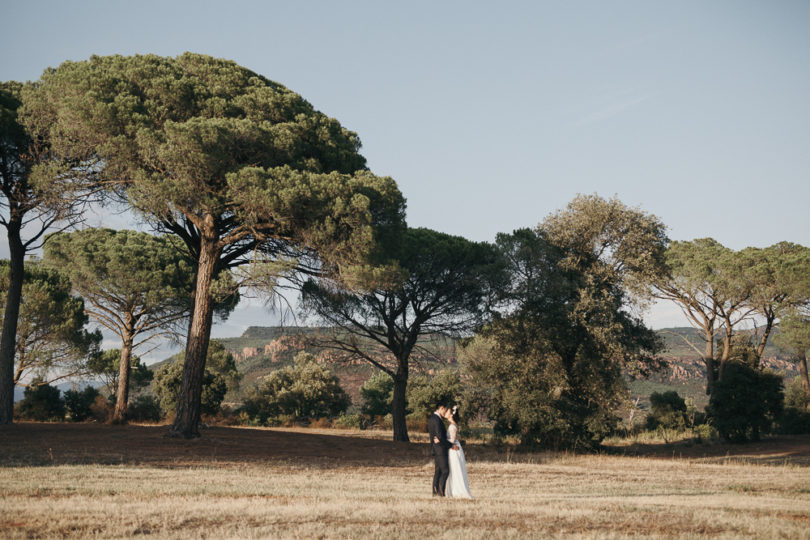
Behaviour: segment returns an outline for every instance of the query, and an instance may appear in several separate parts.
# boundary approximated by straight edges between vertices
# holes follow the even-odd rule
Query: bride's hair
[[[452,418],[457,425],[460,421],[460,416],[458,412],[458,405],[453,405],[452,410]]]

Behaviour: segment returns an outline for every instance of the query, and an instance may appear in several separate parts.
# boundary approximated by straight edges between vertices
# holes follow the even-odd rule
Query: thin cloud
[[[650,96],[644,95],[627,99],[615,101],[581,118],[574,123],[574,127],[580,127],[596,123],[602,122],[617,116],[631,109],[648,100]]]

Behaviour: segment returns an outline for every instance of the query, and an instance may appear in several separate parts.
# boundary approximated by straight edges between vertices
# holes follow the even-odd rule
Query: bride
[[[469,488],[464,451],[458,439],[458,423],[459,419],[458,406],[452,406],[452,410],[448,410],[446,417],[450,424],[447,431],[449,441],[457,446],[449,450],[449,474],[446,485],[445,493],[447,497],[460,498],[472,498]]]

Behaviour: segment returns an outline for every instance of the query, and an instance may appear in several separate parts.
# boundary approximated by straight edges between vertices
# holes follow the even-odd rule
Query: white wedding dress
[[[459,450],[450,449],[448,452],[449,470],[449,474],[446,485],[445,491],[446,497],[459,498],[472,498],[469,488],[464,451],[457,439],[458,429],[456,425],[451,423],[448,429],[448,437],[449,441],[457,445]]]

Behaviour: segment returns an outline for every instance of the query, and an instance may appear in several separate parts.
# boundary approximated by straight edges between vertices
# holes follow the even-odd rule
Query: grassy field
[[[163,438],[166,427],[45,424],[19,424],[0,428],[0,538],[130,537],[148,535],[164,538],[542,538],[554,537],[632,538],[810,538],[810,438],[791,438],[744,446],[633,446],[605,454],[518,453],[509,449],[467,445],[472,501],[443,500],[430,497],[432,466],[424,444],[401,444],[386,440],[389,434],[349,431],[216,428],[206,430],[202,439],[189,441]]]

